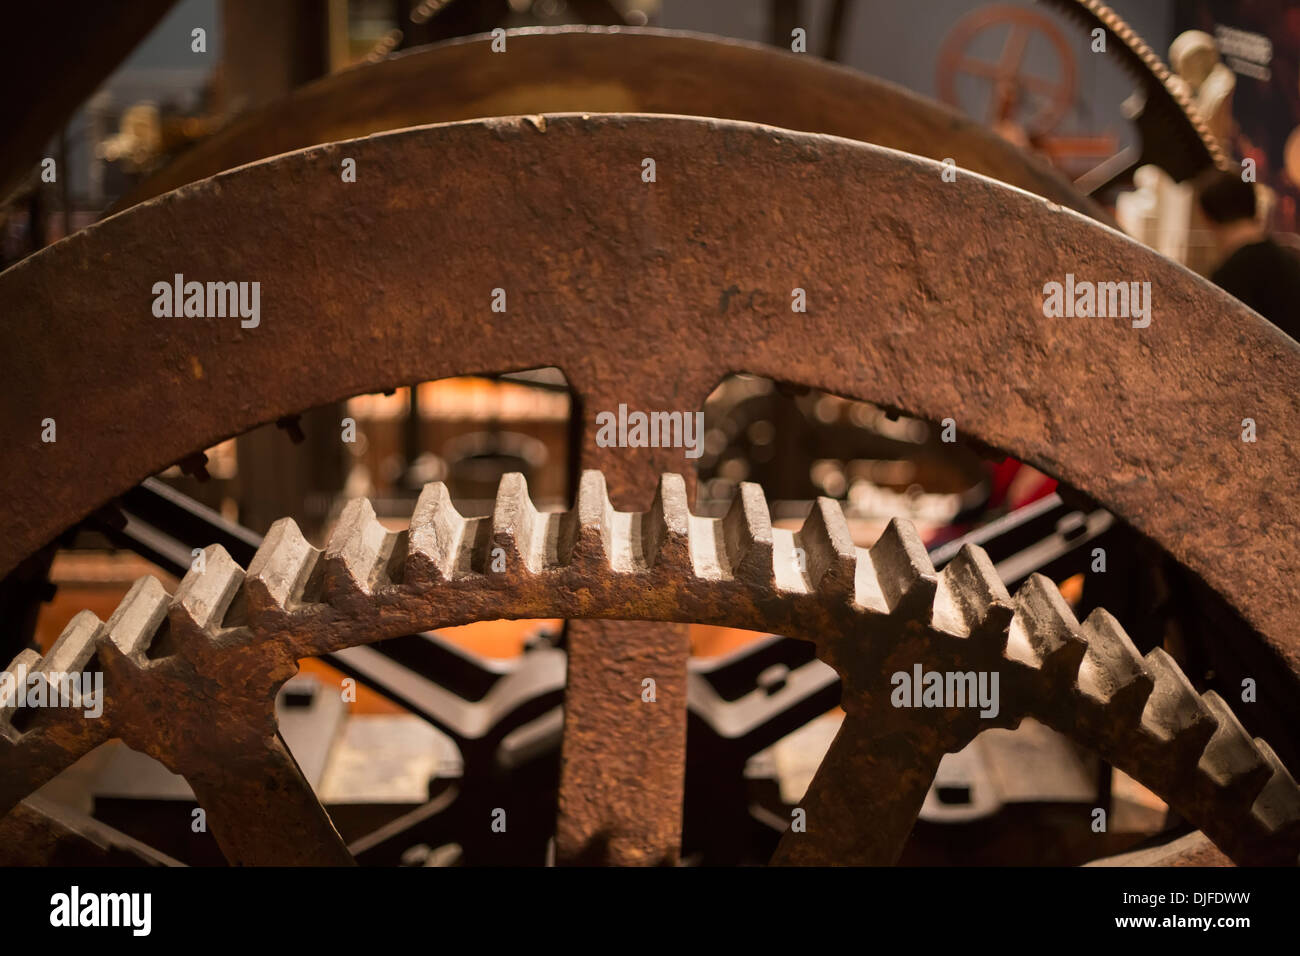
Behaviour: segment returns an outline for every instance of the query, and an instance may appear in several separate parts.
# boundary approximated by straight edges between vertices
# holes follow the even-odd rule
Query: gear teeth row
[[[455,508],[444,484],[434,482],[423,489],[410,524],[404,579],[407,584],[424,585],[485,573],[493,566],[494,552],[499,548],[507,569],[524,569],[533,575],[559,566],[607,566],[622,574],[654,568],[670,573],[695,574],[698,570],[691,551],[691,518],[687,506],[684,483],[679,475],[664,475],[650,511],[643,514],[615,511],[609,498],[603,473],[592,470],[582,474],[575,509],[557,514],[539,512],[532,503],[522,475],[504,475],[491,519],[463,518]]]
[[[1139,744],[1142,759],[1155,763],[1172,787],[1186,788],[1192,800],[1247,808],[1256,831],[1238,830],[1237,852],[1247,852],[1254,861],[1296,864],[1294,847],[1300,843],[1300,789],[1265,741],[1252,738],[1223,699],[1213,691],[1199,695],[1171,657],[1159,647],[1142,657],[1117,621],[1102,609],[1095,610],[1081,627],[1052,581],[1035,574],[1015,594],[1016,615],[1008,628],[1007,657],[1044,671],[1047,689],[1067,685],[1073,675],[1078,695],[1106,717],[1092,728],[1114,746],[1122,746],[1125,735],[1137,728],[1152,744]],[[1091,722],[1086,712],[1073,715],[1074,723]],[[941,579],[940,598],[947,583]]]
[[[457,512],[443,484],[423,488],[407,532],[387,532],[364,499],[348,504],[323,552],[311,547],[291,519],[275,522],[245,574],[221,546],[206,548],[202,568],[186,574],[172,599],[154,578],[138,579],[106,625],[87,610],[75,616],[45,657],[25,650],[9,669],[72,673],[84,670],[104,645],[139,664],[165,656],[189,638],[208,642],[241,625],[271,635],[288,618],[331,603],[359,616],[371,613],[374,597],[393,588],[419,591],[477,576],[509,581],[511,573],[539,574],[564,567],[597,583],[608,572],[652,572],[667,584],[712,581],[791,595],[817,594],[823,601],[854,606],[862,613],[888,615],[917,633],[953,637],[985,658],[1003,658],[1041,675],[1041,707],[1030,705],[1023,713],[1052,719],[1117,752],[1137,746],[1138,759],[1174,793],[1191,794],[1185,806],[1233,808],[1249,822],[1238,851],[1265,860],[1300,843],[1300,789],[1267,744],[1250,736],[1218,694],[1199,695],[1168,654],[1157,648],[1143,658],[1113,616],[1097,609],[1081,626],[1053,582],[1035,574],[1011,597],[983,549],[967,546],[938,575],[912,523],[895,518],[870,549],[855,548],[839,504],[820,498],[798,532],[774,528],[761,488],[746,482],[721,520],[691,515],[681,475],[663,475],[649,512],[614,511],[601,473],[585,472],[572,511],[542,514],[532,504],[522,475],[505,476],[491,517],[466,519]],[[490,567],[496,547],[507,554],[506,575]],[[12,743],[12,707],[0,717]]]

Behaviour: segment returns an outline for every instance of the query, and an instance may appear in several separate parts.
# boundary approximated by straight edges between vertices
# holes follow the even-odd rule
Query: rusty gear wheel
[[[1244,717],[1291,760],[1300,645],[1289,587],[1300,568],[1300,542],[1274,517],[1294,500],[1295,441],[1279,423],[1295,419],[1300,349],[1277,329],[1195,276],[1114,232],[1038,198],[966,172],[945,185],[939,164],[865,144],[720,120],[619,115],[501,119],[401,131],[276,157],[142,203],[27,259],[0,276],[0,307],[12,318],[13,345],[0,359],[13,402],[1,425],[0,480],[12,501],[0,520],[0,567],[7,571],[107,501],[169,464],[258,424],[344,397],[466,372],[560,366],[585,409],[699,407],[726,371],[747,371],[906,411],[935,422],[954,415],[964,435],[1028,462],[1083,492],[1145,535],[1230,606],[1214,626],[1223,689],[1240,675],[1257,677],[1264,706]],[[657,668],[669,693],[685,684],[685,635],[634,626],[636,633],[576,641],[570,659],[564,765],[588,768],[579,840],[627,825],[625,860],[659,860],[679,828],[680,782],[667,769],[680,758],[685,712],[660,708],[654,734],[617,708],[602,709],[612,687]],[[1152,328],[1045,321],[1038,292],[1046,279],[1068,273],[1147,277],[1159,302]],[[182,320],[159,323],[147,310],[151,285],[178,272],[203,280],[233,275],[262,281],[264,323],[257,329]],[[614,806],[589,795],[617,740],[645,745],[618,753],[651,754],[666,776],[638,792],[647,805]],[[635,478],[673,465],[664,449],[601,449],[586,430],[583,463],[602,467],[617,498],[644,507]],[[513,289],[508,320],[483,323],[490,288],[504,282]],[[1244,414],[1259,422],[1263,440],[1247,446],[1236,435]],[[812,307],[792,321],[788,293],[802,283]],[[659,161],[659,182],[642,185],[636,172],[647,154]],[[356,158],[358,182],[339,185],[339,157]],[[58,420],[58,444],[38,441],[45,417]],[[749,291],[743,308],[721,293],[733,285]],[[653,835],[631,832],[653,816]]]
[[[519,474],[504,478],[491,517],[463,518],[442,483],[425,486],[406,532],[386,532],[366,500],[351,501],[323,552],[309,546],[291,519],[277,521],[245,573],[218,545],[206,550],[203,570],[191,571],[170,597],[155,578],[140,578],[107,623],[81,611],[43,659],[27,651],[10,665],[41,672],[78,672],[95,660],[105,673],[104,717],[92,722],[75,711],[42,710],[20,731],[8,711],[0,719],[0,810],[7,810],[90,748],[116,736],[189,779],[225,856],[234,864],[347,863],[351,858],[275,730],[274,695],[300,659],[411,632],[493,618],[564,616],[697,622],[774,631],[812,641],[842,678],[845,721],[803,801],[808,831],[787,831],[774,861],[792,864],[888,864],[900,854],[943,753],[960,749],[985,727],[1013,727],[1030,715],[1091,749],[1151,788],[1239,864],[1295,863],[1300,849],[1300,788],[1266,743],[1252,739],[1217,693],[1198,694],[1162,649],[1140,656],[1117,621],[1099,609],[1080,626],[1052,582],[1036,575],[1010,597],[983,550],[968,545],[937,575],[911,524],[896,519],[870,550],[854,548],[838,503],[820,498],[798,532],[773,528],[761,489],[746,483],[723,519],[691,515],[681,475],[664,475],[647,513],[615,511],[601,472],[587,471],[572,511],[538,513]],[[894,705],[889,674],[916,669],[1001,674],[1000,710],[988,720],[961,706],[926,710]],[[636,685],[627,688],[629,706],[641,706]]]

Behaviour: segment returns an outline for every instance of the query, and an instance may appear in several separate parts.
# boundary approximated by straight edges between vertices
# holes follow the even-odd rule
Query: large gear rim
[[[21,733],[12,726],[12,709],[0,716],[0,811],[5,811],[94,746],[116,736],[188,778],[227,858],[234,864],[348,863],[347,851],[277,734],[275,693],[303,658],[411,632],[492,618],[549,617],[671,620],[775,631],[811,641],[842,677],[846,720],[802,802],[808,831],[786,833],[774,862],[790,864],[888,864],[898,858],[943,754],[959,749],[987,727],[1014,727],[1028,715],[1077,740],[1155,791],[1238,864],[1295,864],[1300,850],[1300,788],[1267,744],[1249,736],[1217,693],[1199,694],[1160,648],[1141,657],[1114,618],[1097,610],[1080,626],[1051,581],[1036,575],[1010,597],[983,550],[968,545],[937,575],[910,523],[895,519],[872,549],[854,548],[838,503],[820,498],[799,532],[773,529],[761,489],[745,483],[725,518],[692,516],[681,476],[665,474],[648,513],[615,512],[600,472],[585,472],[572,511],[537,513],[520,474],[504,477],[491,517],[465,519],[441,483],[425,486],[406,532],[387,532],[363,498],[350,503],[323,551],[312,548],[289,518],[276,522],[246,573],[217,545],[169,597],[155,578],[140,578],[106,624],[87,611],[76,615],[46,656],[24,651],[9,668],[75,674],[96,660],[105,673],[104,717],[92,722],[73,711],[42,710]],[[924,712],[890,705],[890,673],[918,666],[937,671],[995,671],[1001,674],[1001,711],[991,720],[957,707]],[[638,706],[638,686],[628,688],[630,706]]]
[[[1061,174],[944,105],[874,77],[813,57],[792,54],[769,46],[681,31],[626,27],[568,26],[505,31],[512,57],[510,71],[491,55],[491,37],[465,37],[406,51],[327,76],[240,118],[152,175],[116,205],[119,210],[219,172],[292,149],[407,126],[467,119],[489,114],[565,112],[574,110],[701,114],[848,137],[941,160],[951,154],[968,168],[1035,193],[1109,223],[1109,214],[1086,198]],[[1099,27],[1117,42],[1109,48],[1146,94],[1145,111],[1181,151],[1176,168],[1168,170],[1179,181],[1210,165],[1227,166],[1221,146],[1162,60],[1113,9],[1095,0],[1051,0],[1053,6],[1088,30]],[[754,95],[753,89],[776,88],[780,95]],[[710,82],[718,72],[726,72],[728,83]],[[547,79],[540,87],[528,83],[536,75]],[[652,73],[657,81],[649,86],[642,79]]]
[[[118,211],[197,180],[283,152],[404,127],[475,119],[483,116],[575,112],[611,112],[702,115],[841,136],[941,160],[952,156],[960,166],[1030,191],[1110,224],[1110,215],[1043,160],[1021,150],[946,105],[870,75],[813,57],[754,43],[682,31],[620,27],[566,26],[506,30],[507,55],[494,54],[490,35],[471,36],[416,48],[328,75],[237,119],[139,184],[115,206]]]
[[[682,118],[570,116],[474,122],[410,130],[299,152],[236,170],[134,208],[42,251],[0,275],[0,302],[12,318],[15,342],[0,360],[15,408],[0,428],[6,451],[0,474],[13,505],[0,519],[0,569],[6,570],[103,503],[169,464],[260,423],[355,394],[466,372],[559,365],[588,408],[699,406],[724,370],[750,371],[897,408],[937,421],[954,414],[963,433],[1044,469],[1117,513],[1235,605],[1263,641],[1260,672],[1300,672],[1300,614],[1287,589],[1300,572],[1300,541],[1271,518],[1290,500],[1297,443],[1279,424],[1300,415],[1291,385],[1300,375],[1300,347],[1222,291],[1135,243],[1046,202],[969,173],[944,186],[939,165],[864,144],[743,124]],[[102,315],[144,313],[153,281],[178,271],[194,276],[261,275],[271,320],[252,333],[228,324],[147,321],[140,336],[102,337]],[[1154,332],[1116,323],[1044,320],[1038,290],[1045,279],[1066,274],[1150,277],[1160,306]],[[526,298],[500,326],[476,321],[503,273],[482,274],[490,250]],[[586,434],[585,462],[627,476],[665,459],[665,450],[598,449]],[[642,191],[636,172],[648,151],[668,170],[705,170],[668,177]],[[668,347],[673,360],[651,365],[612,346],[619,341]],[[815,305],[792,324],[782,290],[803,281]],[[779,182],[776,222],[754,200],[761,179]],[[345,150],[366,170],[359,182],[339,187],[337,165]],[[574,313],[590,316],[592,340],[558,334]],[[1266,433],[1256,445],[1238,441],[1238,421],[1249,414]],[[72,441],[39,442],[39,423],[48,415]],[[757,291],[730,312],[722,284]],[[301,342],[309,338],[316,368],[300,368]],[[989,249],[1001,257],[998,283],[989,284]],[[439,196],[421,183],[422,170],[445,183]],[[948,229],[956,199],[964,208],[960,229]],[[189,405],[156,399],[184,387]],[[441,267],[431,275],[428,250],[440,250]],[[334,267],[366,257],[367,271]],[[672,342],[711,342],[708,353]],[[468,233],[447,202],[476,225]],[[1250,355],[1227,369],[1222,356]],[[1078,388],[1099,399],[1079,404]]]

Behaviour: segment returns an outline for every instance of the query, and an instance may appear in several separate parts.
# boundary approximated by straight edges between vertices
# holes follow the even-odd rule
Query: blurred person
[[[1209,276],[1211,281],[1271,321],[1293,338],[1300,339],[1300,257],[1274,240],[1258,219],[1255,188],[1237,175],[1224,173],[1215,176],[1203,189],[1198,200],[1210,228],[1221,261]]]
[[[1227,142],[1233,131],[1232,100],[1236,85],[1236,73],[1220,61],[1220,53],[1213,37],[1199,30],[1189,30],[1179,35],[1170,47],[1169,56],[1170,65],[1174,72],[1171,82],[1180,87],[1194,101],[1201,116],[1217,139]]]

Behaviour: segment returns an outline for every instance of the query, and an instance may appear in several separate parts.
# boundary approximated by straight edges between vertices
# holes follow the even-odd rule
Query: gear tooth
[[[1192,751],[1199,757],[1218,725],[1194,688],[1173,659],[1163,649],[1156,647],[1146,655],[1145,662],[1148,670],[1153,676],[1155,684],[1142,716],[1142,727],[1162,742],[1176,745],[1183,752]]]
[[[1264,757],[1257,749],[1251,737],[1225,702],[1217,693],[1210,691],[1203,695],[1203,702],[1215,719],[1217,726],[1200,760],[1199,767],[1218,787],[1233,787],[1243,799],[1256,797],[1274,773]]]
[[[888,612],[919,617],[932,607],[937,589],[937,576],[924,546],[910,521],[894,517],[867,554],[867,558],[858,569],[858,602],[865,606],[882,608]]]
[[[1289,844],[1288,857],[1284,857],[1282,861],[1292,865],[1296,863],[1297,843],[1300,843],[1300,791],[1294,778],[1268,743],[1256,737],[1255,744],[1271,772],[1271,776],[1252,806],[1251,814],[1269,833],[1285,840]]]
[[[502,475],[491,521],[489,550],[484,567],[491,568],[493,564],[493,554],[499,548],[504,552],[506,572],[523,569],[535,573],[541,570],[544,563],[547,517],[538,512],[530,499],[525,478],[520,472]]]
[[[1006,588],[985,551],[969,543],[964,545],[939,574],[933,606],[933,620],[936,627],[962,635],[1003,642],[1015,611]]]
[[[749,482],[742,482],[725,516],[719,523],[727,568],[735,580],[761,587],[774,586],[773,543],[773,531],[767,502],[760,486]]]
[[[74,616],[45,655],[40,657],[35,651],[26,650],[18,655],[6,671],[12,674],[14,692],[25,693],[24,688],[33,677],[46,683],[46,694],[68,693],[68,687],[59,679],[64,675],[76,675],[85,671],[95,657],[99,641],[104,634],[104,624],[91,612],[83,609]],[[38,715],[24,709],[21,724],[17,699],[6,696],[0,700],[0,724],[22,731]],[[26,673],[18,672],[21,666]]]
[[[78,673],[84,670],[94,656],[99,638],[103,630],[103,624],[98,617],[88,610],[82,610],[74,616],[39,662],[38,669],[43,672],[67,674]]]
[[[804,550],[808,578],[814,588],[835,595],[851,595],[854,589],[857,565],[857,549],[852,540],[847,521],[839,504],[831,498],[819,497],[796,537],[796,545]]]
[[[425,485],[420,494],[413,513],[408,531],[405,580],[408,585],[427,587],[440,580],[450,580],[468,570],[469,556],[465,547],[468,522],[453,504],[449,491],[443,482],[433,482]],[[469,535],[469,544],[473,544],[473,537]]]
[[[17,695],[23,692],[28,675],[40,670],[41,654],[33,649],[23,649],[13,660],[3,672],[9,679],[0,684],[0,727],[11,726],[13,717],[17,710]],[[89,613],[83,610],[78,616]]]
[[[160,582],[154,577],[141,577],[134,582],[128,593],[110,617],[105,627],[109,640],[122,654],[139,662],[147,652],[159,628],[167,616],[170,597]]]
[[[347,502],[322,554],[324,595],[327,602],[371,594],[383,579],[398,536],[389,533],[377,519],[372,504],[366,499],[360,498]]]
[[[558,563],[565,565],[572,563],[613,564],[615,551],[616,515],[608,495],[605,477],[599,470],[589,469],[582,472],[574,508],[560,515],[557,552]]]
[[[182,580],[171,602],[169,617],[172,629],[178,636],[209,634],[221,627],[225,617],[244,580],[244,572],[221,545],[211,545],[204,549],[203,571],[191,569]]]
[[[296,523],[291,518],[281,518],[272,525],[249,565],[245,586],[250,612],[256,614],[288,611],[290,602],[298,598],[321,553],[307,542]]]
[[[639,517],[640,547],[641,557],[647,568],[662,570],[671,575],[689,575],[694,571],[691,550],[691,516],[688,505],[684,480],[680,474],[664,473],[661,478],[654,500],[649,511]]]
[[[1091,613],[1082,625],[1082,631],[1087,647],[1078,671],[1077,686],[1084,695],[1100,704],[1114,708],[1127,717],[1139,719],[1154,686],[1154,681],[1136,647],[1115,618],[1105,610],[1098,608]]]
[[[31,648],[25,648],[17,654],[3,672],[15,676],[20,668],[29,672],[38,667],[41,660],[41,652]],[[78,613],[91,613],[86,611]]]
[[[1051,580],[1039,574],[1032,574],[1018,590],[1014,598],[1016,615],[1009,629],[1007,656],[1036,669],[1063,675],[1066,683],[1072,683],[1077,675],[1088,646],[1081,634],[1079,622],[1058,588]]]

